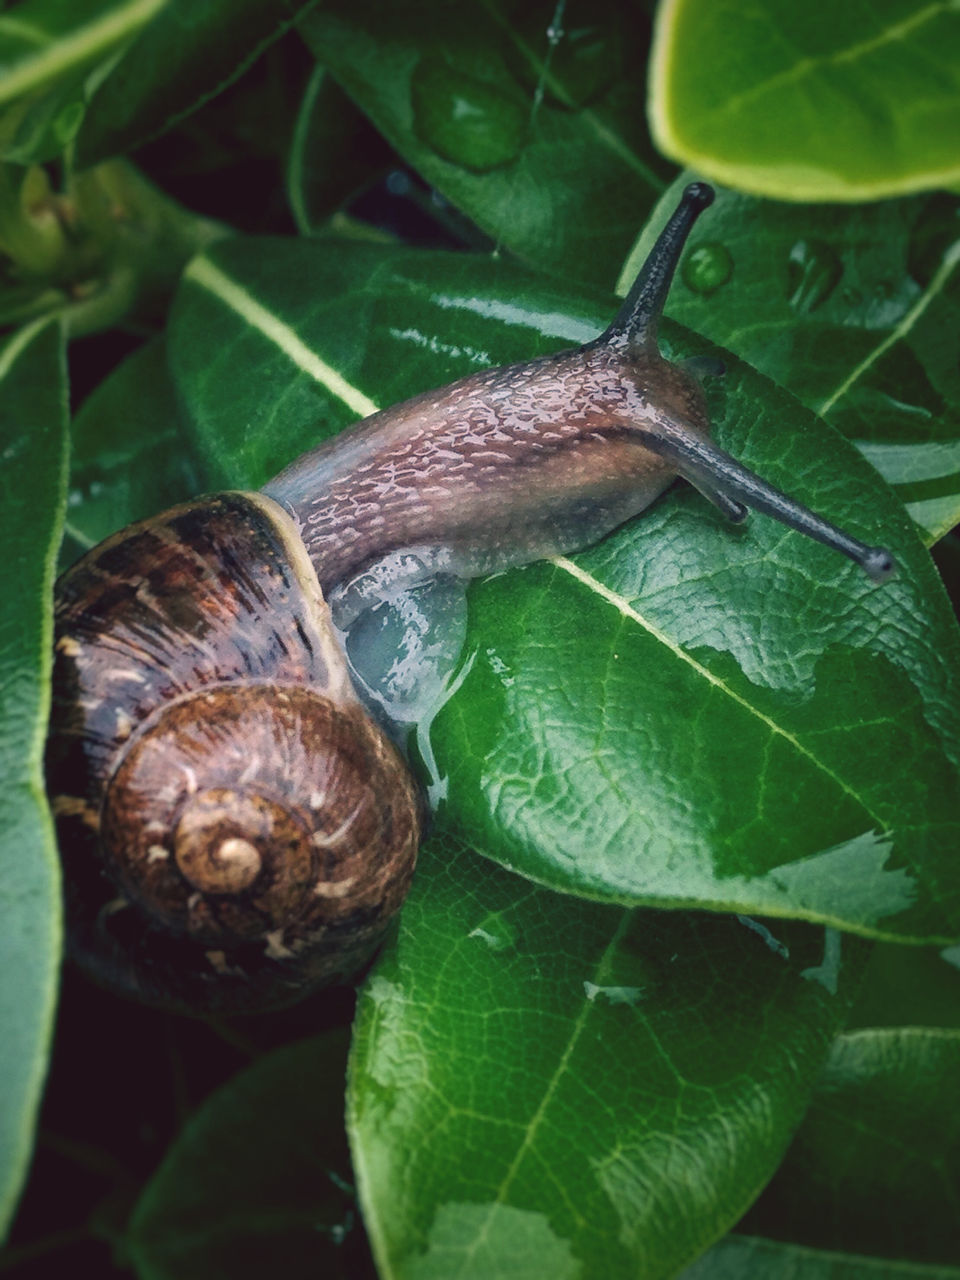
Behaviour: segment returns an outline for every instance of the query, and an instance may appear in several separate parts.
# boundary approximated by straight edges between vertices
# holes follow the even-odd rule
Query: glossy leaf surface
[[[849,445],[766,379],[732,360],[723,386],[711,393],[719,442],[757,471],[862,536],[891,545],[902,569],[880,590],[832,553],[760,517],[733,531],[691,490],[680,489],[599,547],[577,558],[505,575],[473,589],[464,679],[421,743],[444,785],[443,821],[471,834],[483,851],[538,881],[588,896],[651,905],[699,905],[816,920],[883,936],[952,941],[960,930],[960,888],[951,869],[960,815],[957,774],[958,636],[933,570],[901,508]],[[551,345],[594,335],[603,322],[559,288],[467,256],[410,255],[368,246],[238,242],[217,247],[189,268],[169,341],[174,377],[201,449],[228,485],[257,483],[338,425],[475,367],[538,353]],[[913,767],[896,788],[889,786],[889,761],[906,753]],[[665,330],[676,355],[704,350],[689,335]]]
[[[127,1241],[138,1275],[148,1280],[212,1280],[280,1273],[291,1280],[322,1275],[333,1280],[357,1280],[366,1252],[349,1183],[349,1159],[343,1127],[343,1082],[347,1045],[346,1034],[329,1033],[274,1052],[225,1085],[196,1113],[145,1190],[132,1215]]]
[[[852,207],[798,207],[720,189],[712,207],[693,232],[667,306],[667,314],[725,346],[793,392],[853,441],[894,488],[932,542],[960,519],[960,201],[944,194]],[[625,293],[690,175],[685,176],[666,193],[626,262],[617,290]]]
[[[775,940],[758,922],[680,913],[629,912],[546,892],[445,841],[427,845],[393,945],[362,991],[350,1068],[348,1121],[361,1201],[379,1271],[402,1280],[510,1275],[515,1280],[666,1277],[734,1221],[776,1166],[843,1005],[845,957],[857,957],[863,944],[805,926],[785,925]]]
[[[85,166],[133,149],[171,127],[234,80],[303,13],[310,9],[315,0],[205,0],[199,5],[192,0],[167,0],[165,10],[126,52],[92,97],[78,142],[79,162]]]
[[[533,265],[611,287],[621,258],[670,171],[651,146],[644,121],[642,71],[645,55],[645,27],[633,7],[604,1],[555,23],[555,0],[515,6],[500,0],[468,6],[449,5],[443,0],[330,0],[300,24],[310,48],[402,156],[432,185],[499,243]]]
[[[798,5],[789,0],[755,0],[745,7],[706,0],[663,0],[658,10],[655,43],[651,58],[651,126],[661,150],[718,182],[777,199],[860,201],[956,184],[960,177],[960,98],[957,94],[956,69],[960,62],[960,15],[952,3],[917,4],[914,0],[878,0],[868,5],[849,4],[833,7],[827,21],[821,7]]]
[[[60,904],[58,868],[52,826],[44,794],[42,761],[46,726],[51,649],[50,598],[66,489],[66,387],[61,334],[56,324],[36,324],[9,337],[0,349],[0,541],[4,547],[0,587],[5,604],[0,616],[0,773],[4,782],[0,808],[0,1054],[0,1235],[6,1231],[30,1156],[34,1118],[45,1073],[60,957]]]

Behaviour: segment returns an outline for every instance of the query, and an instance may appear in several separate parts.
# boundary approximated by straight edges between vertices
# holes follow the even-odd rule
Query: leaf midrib
[[[710,113],[713,122],[720,116],[735,116],[743,106],[771,92],[775,92],[795,82],[801,82],[824,67],[857,61],[888,44],[903,40],[908,34],[941,14],[960,9],[960,0],[941,0],[898,23],[894,23],[871,36],[847,47],[816,56],[802,56],[788,67],[752,84],[741,92],[727,97],[717,111]]]
[[[563,555],[550,560],[557,568],[569,574],[584,587],[604,600],[650,635],[676,657],[684,662],[706,681],[729,697],[767,727],[770,732],[779,736],[852,798],[877,825],[881,834],[886,832],[886,823],[870,806],[863,796],[795,736],[758,708],[697,660],[680,645],[641,614],[627,599],[604,584]]]
[[[471,1244],[464,1252],[460,1267],[450,1280],[456,1280],[473,1260],[477,1249],[485,1237],[495,1209],[506,1202],[507,1195],[524,1159],[533,1146],[534,1140],[558,1087],[567,1074],[569,1064],[586,1027],[594,1005],[585,997],[554,1071],[545,1083],[540,1103],[526,1125],[524,1135],[495,1195],[489,1202],[486,1218],[474,1235]],[[625,911],[597,963],[592,977],[597,986],[604,986],[602,979],[610,974],[612,959],[627,930],[631,916],[630,911]]]

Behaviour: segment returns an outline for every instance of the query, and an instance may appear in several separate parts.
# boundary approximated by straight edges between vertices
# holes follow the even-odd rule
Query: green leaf
[[[144,1191],[132,1215],[126,1243],[141,1280],[215,1280],[281,1274],[289,1280],[321,1275],[332,1280],[358,1280],[360,1266],[366,1276],[366,1247],[356,1219],[343,1121],[343,1082],[348,1037],[336,1031],[275,1051],[224,1086],[193,1116]]]
[[[960,1031],[904,1027],[862,1030],[838,1038],[817,1084],[808,1112],[780,1169],[739,1230],[823,1249],[930,1263],[960,1265],[960,1243],[957,1236],[957,1207],[960,1202],[960,1122],[956,1102],[960,1087]]]
[[[960,211],[960,200],[943,194],[848,208],[793,206],[720,189],[716,201],[693,232],[666,309],[669,315],[731,350],[787,388],[851,439],[894,488],[932,542],[960,519]],[[684,175],[665,194],[627,260],[617,289],[625,294],[690,175]]]
[[[314,68],[304,92],[291,144],[287,170],[288,201],[299,231],[305,235],[314,233],[362,187],[371,182],[395,160],[392,151],[321,65]]]
[[[919,1265],[909,1261],[879,1260],[875,1258],[836,1254],[784,1243],[734,1234],[722,1241],[681,1274],[678,1280],[770,1280],[775,1277],[779,1280],[960,1280],[960,1268]]]
[[[0,592],[6,604],[0,616],[0,774],[3,778],[0,823],[0,1045],[0,1236],[7,1229],[30,1157],[34,1120],[45,1072],[54,1009],[60,954],[60,905],[58,868],[51,820],[45,800],[42,763],[48,705],[52,642],[50,597],[66,491],[67,392],[62,336],[58,325],[39,322],[12,335],[0,350],[0,537],[4,550],[0,579]]]
[[[82,70],[59,79],[50,89],[28,95],[6,110],[0,122],[0,149],[5,160],[24,165],[46,162],[58,158],[73,140],[82,122],[85,110],[85,87],[87,73]]]
[[[855,450],[782,390],[731,358],[725,386],[711,393],[719,443],[774,482],[869,539],[890,543],[902,568],[880,591],[834,554],[760,517],[733,531],[689,489],[679,490],[590,553],[512,573],[474,588],[463,680],[420,744],[446,794],[441,820],[469,834],[483,851],[539,882],[590,897],[661,906],[700,906],[814,920],[879,936],[949,942],[960,932],[958,745],[960,638],[935,572],[902,509]],[[559,287],[483,259],[342,244],[237,241],[217,246],[190,266],[176,304],[169,346],[174,379],[204,457],[227,485],[259,484],[301,450],[358,416],[469,371],[595,336],[604,310]],[[665,338],[675,355],[699,354],[706,347],[668,325]],[[891,786],[891,760],[906,757],[912,767]]]
[[[610,286],[633,233],[663,186],[667,170],[652,148],[644,122],[640,51],[647,41],[632,7],[601,0],[579,15],[571,5],[561,36],[551,43],[556,3],[542,0],[513,9],[498,0],[458,7],[441,0],[329,0],[300,25],[309,46],[389,141],[427,180],[498,243],[527,261],[567,276]]]
[[[700,498],[681,492],[590,552],[484,583],[473,590],[463,682],[433,724],[429,745],[446,797],[441,817],[473,832],[480,848],[541,883],[598,898],[807,918],[878,936],[951,940],[958,927],[956,730],[938,715],[959,705],[953,676],[939,666],[942,651],[956,651],[955,625],[921,552],[911,553],[897,582],[878,594],[851,571],[839,571],[757,519],[742,542],[702,509]],[[743,386],[743,431],[724,422],[720,442],[777,481],[802,474],[811,484],[806,496],[829,491],[827,473],[842,474],[850,514],[864,506],[852,464],[806,455],[807,431],[755,453],[748,431],[758,406]],[[903,640],[915,624],[915,609],[930,616],[938,636],[924,656]],[[890,787],[890,762],[902,751],[911,771]],[[773,420],[790,421],[789,406],[766,399]]]
[[[136,41],[96,91],[90,103],[78,141],[78,162],[85,167],[114,155],[128,152],[173,126],[239,77],[295,20],[313,6],[317,0],[203,0],[166,0],[166,9]]]
[[[664,153],[717,181],[756,194],[780,199],[861,201],[955,184],[960,176],[960,101],[955,72],[960,60],[960,15],[948,0],[919,5],[913,0],[877,0],[869,5],[837,5],[826,20],[822,9],[785,0],[761,0],[735,9],[706,0],[664,0],[659,8],[651,68],[650,126]]]
[[[165,343],[159,337],[126,358],[84,402],[73,423],[69,505],[63,557],[68,562],[118,529],[208,489],[182,425],[174,391],[167,369]]]
[[[68,5],[52,0],[22,0],[14,10],[7,8],[0,16],[0,104],[34,94],[55,80],[64,79],[106,57],[122,42],[131,38],[162,9],[169,0],[72,0]]]
[[[776,1167],[843,1007],[847,957],[855,973],[861,944],[833,937],[824,951],[823,931],[786,925],[775,942],[757,922],[679,913],[629,912],[543,891],[446,841],[426,845],[396,939],[361,993],[348,1082],[348,1126],[365,1220],[381,1274],[408,1280],[510,1276],[514,1280],[668,1277],[733,1222]]]
[[[848,1028],[916,1026],[960,1029],[960,945],[942,949],[903,947],[895,944],[877,943],[873,948],[864,979],[848,1023]]]

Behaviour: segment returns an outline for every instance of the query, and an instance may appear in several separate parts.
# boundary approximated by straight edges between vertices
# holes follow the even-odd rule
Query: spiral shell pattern
[[[369,959],[406,894],[420,837],[420,801],[414,781],[395,748],[357,701],[313,572],[291,521],[277,504],[257,494],[221,494],[174,509],[102,543],[69,572],[58,586],[53,708],[46,769],[63,857],[71,951],[100,982],[151,1002],[192,1011],[257,1009],[288,1003],[318,986],[351,978]]]

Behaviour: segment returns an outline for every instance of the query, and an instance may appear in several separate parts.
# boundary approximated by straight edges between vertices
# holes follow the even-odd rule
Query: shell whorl
[[[421,833],[417,786],[394,747],[357,702],[310,564],[284,511],[260,495],[222,494],[175,509],[103,543],[70,571],[58,588],[56,660],[48,777],[66,870],[68,919],[74,954],[99,980],[157,1003],[199,1010],[267,1007],[288,1002],[313,986],[350,978],[369,959],[406,893]]]

